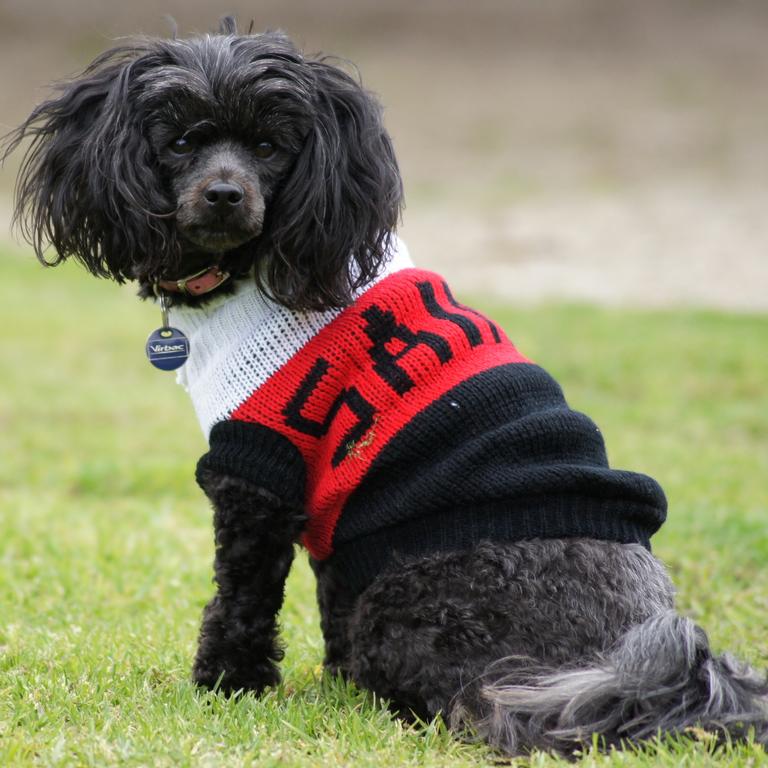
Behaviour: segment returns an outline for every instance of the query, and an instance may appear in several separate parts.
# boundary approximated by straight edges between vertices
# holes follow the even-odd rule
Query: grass
[[[70,266],[44,271],[28,255],[7,250],[0,260],[0,330],[3,360],[0,380],[0,766],[98,766],[479,766],[499,763],[485,747],[456,741],[439,722],[412,729],[392,720],[376,698],[321,674],[322,654],[311,575],[302,555],[291,576],[282,622],[288,646],[282,686],[263,697],[232,700],[198,692],[188,680],[200,612],[210,593],[211,540],[208,507],[192,480],[192,466],[205,447],[189,403],[170,375],[154,371],[143,358],[144,337],[158,322],[157,312],[135,300],[130,290],[95,281]],[[655,552],[668,563],[678,587],[680,608],[708,628],[713,642],[761,665],[768,663],[768,399],[768,318],[699,312],[632,312],[565,306],[519,309],[486,306],[526,353],[558,376],[573,406],[591,414],[605,432],[613,465],[645,471],[660,480],[670,499],[670,520],[655,540]],[[667,740],[637,754],[583,755],[580,766],[761,766],[768,758],[752,745],[714,751],[704,735],[700,741]],[[559,764],[545,755],[535,755],[533,767]]]

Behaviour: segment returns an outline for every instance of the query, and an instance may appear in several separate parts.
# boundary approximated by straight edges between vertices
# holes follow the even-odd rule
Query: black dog
[[[42,262],[48,242],[56,250],[53,265],[73,256],[96,276],[137,282],[142,297],[157,295],[172,308],[172,320],[191,336],[192,354],[182,373],[212,447],[198,466],[198,480],[214,505],[216,595],[205,609],[193,678],[202,686],[259,691],[279,681],[277,619],[296,540],[307,544],[317,576],[327,666],[388,698],[399,712],[430,718],[441,712],[456,729],[474,731],[511,755],[539,747],[569,753],[597,732],[606,746],[700,726],[724,736],[768,741],[768,686],[758,674],[727,656],[713,657],[703,631],[673,611],[673,588],[647,543],[666,515],[663,494],[650,478],[608,468],[601,435],[586,417],[569,410],[552,378],[520,355],[493,322],[456,302],[445,284],[432,274],[411,269],[395,236],[403,196],[397,164],[375,100],[329,60],[307,60],[282,33],[237,36],[233,21],[226,19],[218,36],[140,42],[104,53],[78,78],[38,107],[10,139],[8,152],[31,136],[19,181],[17,215]]]

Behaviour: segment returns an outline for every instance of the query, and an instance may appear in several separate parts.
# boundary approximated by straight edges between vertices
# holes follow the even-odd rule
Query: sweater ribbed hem
[[[660,525],[649,526],[647,520],[658,513],[654,506],[621,500],[597,499],[593,496],[535,497],[495,502],[468,509],[447,510],[427,517],[409,520],[337,546],[331,560],[340,578],[358,595],[381,573],[397,566],[407,559],[437,552],[459,551],[469,549],[482,541],[509,542],[539,538],[569,538],[580,537],[624,543],[638,543],[650,550],[650,538]]]
[[[200,485],[201,470],[207,470],[244,479],[264,488],[279,497],[287,504],[300,506],[304,504],[306,476],[304,460],[299,451],[287,438],[271,429],[259,424],[240,421],[226,421],[215,424],[211,431],[209,452],[203,455],[198,462],[196,476]]]

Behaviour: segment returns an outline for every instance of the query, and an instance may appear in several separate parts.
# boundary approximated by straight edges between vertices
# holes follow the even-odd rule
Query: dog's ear
[[[33,245],[40,261],[51,266],[75,256],[92,274],[121,281],[134,277],[137,265],[156,248],[168,246],[168,229],[159,215],[173,206],[162,194],[150,147],[144,135],[138,113],[133,109],[132,86],[141,71],[151,64],[152,51],[135,47],[113,49],[99,56],[77,80],[58,86],[57,95],[37,106],[25,122],[6,138],[5,157],[25,139],[30,139],[17,180],[15,220],[25,238]],[[45,253],[50,243],[56,254],[50,257]]]
[[[294,308],[343,307],[351,301],[353,292],[375,276],[383,261],[399,219],[402,202],[402,184],[391,141],[383,127],[379,103],[351,77],[325,60],[307,62],[316,83],[315,119],[305,144],[290,175],[269,208],[269,228],[272,252],[266,272],[261,278],[274,298]]]

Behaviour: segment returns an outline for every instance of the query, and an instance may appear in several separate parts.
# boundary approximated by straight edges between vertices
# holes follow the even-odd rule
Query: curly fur
[[[488,741],[513,754],[534,747],[567,753],[576,749],[593,733],[600,734],[603,746],[620,746],[622,741],[637,742],[660,733],[683,733],[702,725],[721,739],[746,738],[753,727],[759,741],[766,742],[767,684],[763,677],[728,654],[713,657],[704,630],[670,610],[652,614],[643,622],[633,625],[606,650],[595,653],[589,664],[558,666],[527,659],[524,665],[491,665],[472,694],[465,693],[450,715],[454,726],[467,720]]]
[[[284,598],[284,584],[294,557],[294,545],[307,519],[303,510],[288,508],[273,494],[237,478],[200,472],[199,482],[213,504],[216,553],[213,570],[217,593],[204,610],[193,674],[198,684],[230,693],[243,688],[257,692],[280,681],[277,665],[284,655],[279,643],[276,619]]]
[[[149,295],[155,280],[189,274],[216,260],[238,279],[254,279],[278,301],[294,309],[337,307],[349,303],[352,291],[375,276],[399,217],[403,192],[396,162],[375,98],[327,59],[306,59],[281,32],[238,36],[232,21],[225,18],[220,34],[187,39],[141,40],[102,53],[80,77],[59,87],[7,140],[7,152],[30,139],[18,181],[16,216],[41,261],[54,265],[73,256],[96,276],[138,282],[140,295]],[[568,754],[597,732],[606,746],[700,726],[730,738],[745,738],[751,729],[759,742],[768,743],[768,686],[764,678],[727,656],[714,657],[702,630],[673,612],[673,589],[660,563],[640,546],[575,539],[482,544],[469,551],[447,552],[396,564],[359,595],[352,594],[327,562],[314,562],[328,666],[389,699],[397,713],[429,719],[441,712],[458,732],[475,733],[512,756],[538,747]],[[279,680],[280,646],[276,621],[295,544],[306,521],[305,511],[244,480],[200,470],[197,477],[214,508],[216,594],[205,609],[193,676],[202,687],[260,692]],[[174,295],[174,300],[201,303],[207,299]],[[46,262],[48,243],[56,254]]]

